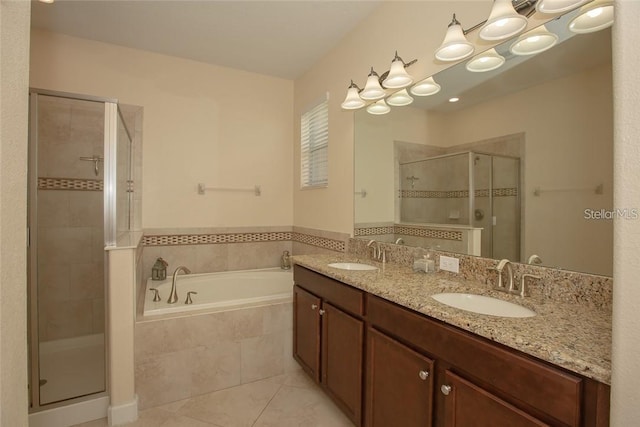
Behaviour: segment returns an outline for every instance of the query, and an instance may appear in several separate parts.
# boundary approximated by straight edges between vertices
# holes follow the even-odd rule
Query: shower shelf
[[[197,189],[198,195],[204,195],[208,191],[212,191],[235,192],[252,192],[256,196],[261,196],[261,186],[255,184],[254,188],[241,188],[219,187],[208,187],[203,183],[198,183]]]
[[[595,187],[585,188],[555,188],[543,189],[539,187],[535,187],[533,193],[534,196],[539,196],[545,192],[577,192],[584,191],[593,192],[598,195],[602,195],[604,192],[603,188],[603,184],[600,184]]]

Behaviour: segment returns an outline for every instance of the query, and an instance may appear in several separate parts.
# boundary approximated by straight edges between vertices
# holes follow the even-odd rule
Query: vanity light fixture
[[[435,81],[433,77],[428,78],[423,80],[419,82],[410,89],[411,94],[418,96],[428,96],[433,95],[437,93],[441,90],[441,86],[437,83]]]
[[[406,72],[406,67],[416,62],[416,59],[406,64],[398,54],[396,50],[394,58],[392,61],[390,69],[386,78],[382,81],[382,85],[386,88],[397,89],[406,87],[413,83],[413,78]]]
[[[614,21],[614,6],[613,2],[605,2],[603,3],[598,3],[586,6],[580,10],[580,14],[573,19],[569,24],[569,30],[574,33],[581,34],[595,32],[610,27]]]
[[[460,60],[466,58],[472,54],[475,46],[466,39],[465,34],[459,21],[458,22],[454,13],[453,18],[447,29],[444,40],[435,53],[436,59],[447,62]]]
[[[526,33],[519,37],[510,47],[510,52],[516,55],[523,56],[536,54],[547,50],[554,46],[558,42],[558,37],[555,33],[549,32],[545,25],[542,25]]]
[[[363,100],[375,100],[383,98],[386,94],[385,91],[380,84],[379,76],[374,70],[372,66],[371,70],[368,76],[367,81],[363,90],[361,91],[360,96]]]
[[[527,17],[519,14],[515,9],[511,0],[495,0],[488,19],[484,26],[480,29],[479,36],[482,40],[493,41],[502,40],[515,35],[521,32],[526,28],[528,21]]]
[[[469,61],[468,61],[466,65],[466,69],[471,72],[486,72],[494,70],[502,66],[505,62],[505,58],[496,52],[495,48],[492,48],[487,51],[477,55]]]
[[[384,99],[382,99],[378,101],[369,105],[366,110],[369,113],[375,115],[383,115],[389,113],[391,109],[390,108],[386,103]]]
[[[391,106],[403,106],[410,105],[415,100],[409,94],[405,88],[393,94],[386,99],[386,103]]]
[[[581,6],[587,3],[592,0],[539,0],[536,4],[536,11],[547,14],[554,14],[563,13],[571,10]]]
[[[361,90],[351,79],[351,83],[348,89],[346,98],[341,105],[342,108],[346,110],[352,110],[361,108],[366,104],[359,94]]]

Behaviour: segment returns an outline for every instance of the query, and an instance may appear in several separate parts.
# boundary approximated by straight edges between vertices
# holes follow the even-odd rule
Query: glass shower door
[[[105,318],[103,190],[104,176],[104,127],[105,103],[91,100],[52,96],[33,92],[31,96],[30,225],[30,344],[30,353],[33,360],[31,372],[32,402],[33,406],[37,407],[105,391]]]

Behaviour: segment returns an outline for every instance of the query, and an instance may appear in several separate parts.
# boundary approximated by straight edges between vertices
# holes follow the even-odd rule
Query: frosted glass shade
[[[434,77],[430,77],[425,79],[413,86],[410,90],[411,94],[418,96],[428,96],[433,95],[437,93],[441,90],[441,86],[432,78]]]
[[[455,19],[455,14],[454,19],[448,28],[441,46],[436,50],[435,55],[436,59],[447,62],[461,60],[471,55],[474,50],[474,46],[466,39],[461,26]]]
[[[388,105],[395,106],[403,106],[410,105],[414,100],[409,94],[406,89],[399,90],[401,91],[395,93],[389,97],[386,101]]]
[[[401,59],[396,59],[392,62],[389,74],[383,82],[383,87],[394,89],[399,88],[403,88],[413,83],[413,79],[406,71],[403,63]]]
[[[608,1],[607,3],[587,6],[581,10],[579,15],[572,20],[569,25],[569,30],[575,33],[581,34],[595,32],[610,27],[614,21],[614,4]]]
[[[536,10],[541,13],[552,14],[563,13],[578,7],[590,1],[591,0],[539,0],[536,4]]]
[[[556,44],[558,40],[558,36],[555,34],[548,31],[544,24],[521,36],[511,45],[510,50],[512,54],[523,56],[536,54],[548,50]]]
[[[468,61],[466,65],[466,69],[471,72],[486,72],[494,70],[502,66],[505,62],[505,58],[497,53],[493,47],[492,49],[477,55],[469,61]]]
[[[386,114],[390,112],[390,108],[386,103],[384,99],[382,99],[370,105],[366,109],[368,113],[375,115],[381,115]]]
[[[352,110],[361,108],[365,105],[365,101],[361,99],[358,91],[357,87],[350,87],[347,92],[347,96],[341,105],[342,108],[346,110]]]
[[[360,94],[360,97],[365,100],[375,100],[385,97],[385,92],[379,82],[379,77],[377,73],[372,69],[369,75],[365,86],[363,90]]]
[[[520,33],[526,28],[528,21],[526,17],[517,13],[514,8],[511,0],[495,0],[489,18],[480,31],[479,36],[482,40],[493,41],[502,40],[513,36]]]

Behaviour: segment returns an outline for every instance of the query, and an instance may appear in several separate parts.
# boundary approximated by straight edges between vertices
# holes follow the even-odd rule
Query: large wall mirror
[[[432,76],[442,89],[435,95],[418,97],[409,106],[395,107],[386,115],[372,115],[363,110],[355,112],[355,237],[364,238],[522,262],[604,275],[612,275],[613,231],[612,214],[629,215],[633,213],[613,210],[613,120],[611,42],[611,28],[587,34],[573,34],[566,29],[576,11],[545,24],[548,30],[560,38],[553,48],[534,55],[522,56],[511,54],[512,39],[494,48],[506,61],[502,67],[488,72],[470,72],[467,60]],[[459,102],[448,102],[453,97],[459,98]]]

